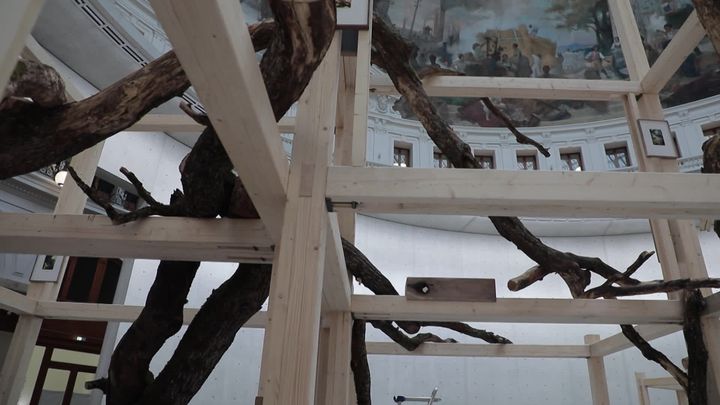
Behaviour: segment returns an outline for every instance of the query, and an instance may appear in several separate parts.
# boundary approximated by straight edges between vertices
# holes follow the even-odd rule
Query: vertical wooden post
[[[687,277],[694,278],[707,278],[707,272],[697,232],[693,223],[687,220],[651,220],[651,225],[658,255],[665,279],[670,279]],[[644,94],[636,103],[633,95],[627,95],[626,100],[626,108],[628,112],[628,120],[639,161],[647,171],[672,172],[677,171],[677,160],[646,157],[637,122],[637,118],[664,119],[664,114],[657,94]],[[711,317],[702,319],[703,331],[716,386],[720,389],[720,343],[717,339],[717,333],[720,329],[718,318]],[[672,298],[680,298],[680,293],[668,294]],[[708,295],[711,291],[703,290],[704,295]]]
[[[587,359],[587,361],[593,405],[610,405],[609,394],[603,356],[592,356]],[[585,343],[589,345],[600,341],[600,335],[585,335],[584,339]]]
[[[351,387],[349,383],[351,375],[350,369],[352,316],[350,312],[334,312],[327,315],[327,319],[330,325],[328,340],[328,364],[326,368],[326,390],[324,397],[326,405],[348,404]]]
[[[682,390],[678,390],[677,392],[676,390],[676,395],[678,403],[678,405],[688,405],[688,399],[686,393]]]
[[[639,405],[650,405],[649,394],[648,388],[644,383],[645,373],[640,373],[636,372],[635,375],[636,383],[638,391],[639,399]]]
[[[278,405],[282,404],[313,405],[315,400],[315,387],[323,275],[327,226],[325,195],[327,172],[334,132],[339,70],[339,35],[336,34],[334,41],[299,102],[296,131],[293,144],[293,153],[281,239],[274,263],[261,373],[261,395],[263,405]]]
[[[0,3],[0,94],[2,94],[15,67],[17,62],[17,58],[20,54],[40,12],[44,4],[44,0],[24,0],[20,1],[4,1]]]

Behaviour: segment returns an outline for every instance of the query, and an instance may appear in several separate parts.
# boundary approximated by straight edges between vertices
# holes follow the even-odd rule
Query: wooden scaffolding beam
[[[492,97],[548,100],[552,99],[567,100],[617,100],[627,93],[642,93],[642,88],[639,81],[566,79],[507,77],[451,76],[433,76],[423,80],[423,85],[428,95],[436,97]],[[371,79],[370,90],[376,94],[398,94],[389,78],[385,77],[380,77]]]
[[[679,300],[607,300],[559,299],[499,298],[493,303],[422,301],[409,301],[403,296],[378,296],[352,295],[352,312],[357,319],[378,320],[449,321],[486,322],[550,323],[573,324],[649,324],[678,323],[682,322],[682,306]]]
[[[280,239],[288,173],[288,162],[281,144],[278,125],[275,120],[241,7],[240,3],[217,0],[199,2],[191,1],[151,0],[154,10],[166,32],[183,67],[208,112],[210,120],[262,219],[271,238],[277,243]]]
[[[358,202],[357,210],[363,212],[479,215],[611,218],[645,218],[662,217],[685,218],[720,217],[720,177],[712,175],[665,173],[562,172],[516,171],[490,171],[404,168],[362,168],[334,167],[329,170],[327,196],[335,203],[345,203],[337,209],[347,209],[351,202]]]
[[[173,217],[155,217],[115,226],[107,216],[89,215],[65,215],[1,213],[0,218],[0,251],[4,252],[99,257],[125,257],[170,260],[194,260],[232,262],[271,262],[273,255],[273,242],[267,234],[261,221],[248,219],[204,219]]]

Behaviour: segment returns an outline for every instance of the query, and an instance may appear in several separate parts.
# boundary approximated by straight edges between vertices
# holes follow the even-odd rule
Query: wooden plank
[[[402,168],[367,168],[331,167],[328,176],[327,196],[335,202],[358,202],[358,212],[523,216],[549,217],[634,218],[654,218],[658,217],[681,218],[720,217],[720,177],[706,174],[581,172],[494,171]],[[338,211],[350,208],[348,207],[338,206]]]
[[[29,298],[25,295],[16,292],[4,287],[0,286],[0,309],[20,315],[32,315],[35,311],[36,303],[33,299]]]
[[[0,3],[0,94],[4,90],[15,67],[19,56],[27,39],[44,4],[44,0],[25,0],[21,1],[4,1]]]
[[[212,123],[265,225],[268,233],[275,242],[280,241],[288,173],[288,162],[281,143],[279,132],[239,2],[216,0],[199,2],[195,1],[152,0],[153,9],[167,34],[182,65],[208,112]]]
[[[348,404],[349,396],[351,388],[349,383],[351,376],[350,362],[351,360],[351,334],[353,318],[351,312],[333,312],[326,317],[329,325],[328,348],[328,354],[325,381],[325,387],[324,402],[317,402],[325,405]]]
[[[131,322],[135,320],[143,309],[143,306],[67,302],[42,301],[38,301],[35,313],[36,316],[46,319],[54,319],[88,321]],[[263,310],[252,316],[243,327],[250,328],[264,328],[267,321],[267,313]],[[183,311],[183,324],[188,325],[200,309],[196,308],[185,308]]]
[[[592,356],[606,356],[634,346],[621,332],[617,334],[609,337],[592,344],[590,348]],[[658,338],[663,337],[682,330],[682,325],[640,325],[635,328],[645,340],[650,341]]]
[[[448,302],[408,301],[404,296],[378,296],[352,295],[352,311],[356,319],[385,320],[443,321],[494,322],[540,323],[585,324],[635,324],[680,323],[682,319],[682,304],[675,300],[607,300],[559,299],[498,298],[495,303]]]
[[[504,98],[578,100],[616,100],[629,93],[640,94],[642,89],[639,81],[604,80],[563,79],[499,77],[456,76],[433,76],[423,80],[423,84],[428,95],[435,97],[500,97]],[[371,78],[370,91],[376,94],[396,95],[397,91],[388,77]]]
[[[173,114],[147,114],[125,131],[148,132],[202,132],[205,127],[199,124],[187,115]],[[295,117],[283,117],[278,124],[280,133],[294,133],[295,129]]]
[[[328,225],[326,249],[325,269],[323,279],[323,302],[327,311],[349,311],[350,307],[351,285],[346,266],[338,222],[337,213],[328,213]]]
[[[449,357],[487,357],[520,358],[586,358],[590,356],[589,346],[585,345],[527,345],[511,344],[507,345],[499,344],[475,344],[453,343],[424,343],[413,351],[409,351],[396,343],[392,342],[366,342],[368,355],[430,356]]]
[[[354,95],[353,109],[351,161],[353,166],[362,167],[366,166],[368,119],[369,94],[370,76],[369,72],[371,59],[372,18],[370,24],[369,30],[363,30],[358,32],[358,48],[355,66]]]
[[[692,51],[701,41],[705,36],[705,31],[698,18],[697,11],[693,10],[684,23],[644,77],[640,83],[645,93],[659,93]]]
[[[636,384],[638,391],[639,401],[639,405],[651,405],[650,402],[648,387],[644,383],[645,373],[636,372],[635,375]]]
[[[674,390],[683,390],[682,386],[672,377],[658,377],[654,378],[647,378],[643,379],[643,384],[649,388],[665,389]]]
[[[0,218],[0,251],[4,252],[101,257],[119,257],[173,260],[192,260],[238,262],[270,262],[273,256],[273,243],[259,220],[232,219],[203,219],[172,217],[155,217],[120,225],[113,225],[108,217],[95,215],[65,215],[1,213]]]
[[[421,277],[407,277],[405,287],[405,295],[408,300],[439,301],[485,302],[496,302],[496,296],[495,279],[467,278],[443,278]]]
[[[612,20],[617,31],[617,34],[620,40],[625,61],[631,81],[641,81],[647,73],[649,69],[649,65],[648,61],[630,1],[631,0],[608,0],[608,4]]]
[[[277,258],[274,262],[269,302],[269,322],[265,337],[261,370],[260,393],[264,405],[296,404],[301,405],[314,405],[323,279],[328,222],[325,194],[327,168],[331,159],[339,78],[340,38],[336,33],[333,42],[298,103],[297,130],[293,144],[293,157],[288,188],[288,202],[285,208],[282,235]]]
[[[593,356],[588,358],[587,361],[591,390],[592,401],[593,405],[610,405],[609,394],[607,382],[607,378],[604,363],[604,358],[602,357]],[[597,343],[600,339],[599,335],[586,335],[584,338],[586,345]]]

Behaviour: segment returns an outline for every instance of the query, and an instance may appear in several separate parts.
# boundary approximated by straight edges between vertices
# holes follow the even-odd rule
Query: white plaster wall
[[[374,404],[391,404],[392,395],[428,396],[433,387],[438,386],[445,405],[485,404],[542,405],[573,405],[591,403],[586,362],[581,359],[513,359],[370,356]],[[571,297],[558,277],[551,277],[519,293],[510,293],[505,286],[507,280],[530,267],[532,262],[499,236],[461,233],[422,228],[361,216],[358,221],[357,244],[389,278],[398,290],[402,292],[406,276],[495,277],[499,297]],[[258,384],[263,334],[261,329],[241,329],[233,344],[192,403],[234,404],[253,403]],[[613,266],[624,269],[643,250],[653,249],[652,237],[648,234],[602,237],[544,238],[545,242],[556,248],[601,257]],[[503,324],[475,324],[503,335],[520,344],[582,344],[584,334],[599,334],[606,337],[619,332],[619,326],[589,325]],[[649,376],[665,376],[664,370],[645,360],[636,350],[630,349],[608,357],[606,362],[612,405],[638,404],[633,372],[645,372]],[[231,275],[235,266],[219,263],[203,263],[190,292],[188,307],[199,307],[214,288]],[[142,305],[154,277],[157,261],[136,260],[125,304]],[[711,233],[702,233],[701,238],[711,276],[720,276],[720,241]],[[654,345],[678,363],[685,355],[681,334],[675,334],[655,341]],[[170,357],[185,328],[179,334],[170,339],[151,364],[152,372],[158,373]],[[644,280],[662,277],[656,259],[652,259],[636,274]],[[652,393],[653,405],[675,405],[674,395],[659,391]],[[462,342],[474,342],[467,337],[438,329],[429,329],[445,337],[452,337]],[[369,326],[368,341],[388,341],[385,337]],[[356,285],[356,294],[370,293],[364,287]],[[123,335],[129,324],[123,324],[118,335]]]
[[[590,396],[586,362],[580,359],[480,359],[379,356],[370,356],[370,363],[373,376],[373,402],[380,404],[390,403],[393,395],[428,396],[433,387],[438,386],[445,405],[478,403],[526,405],[570,405],[590,403]],[[530,267],[532,262],[505,240],[496,236],[459,233],[420,228],[367,217],[358,217],[357,245],[390,279],[398,290],[402,292],[406,276],[486,277],[496,278],[498,297],[571,297],[558,277],[550,277],[524,291],[512,293],[505,287],[507,280]],[[556,248],[581,254],[599,256],[615,267],[624,268],[632,262],[641,250],[653,250],[652,237],[648,234],[604,237],[544,238],[545,243]],[[474,326],[491,330],[521,344],[582,344],[584,334],[597,334],[606,337],[619,332],[619,327],[609,325],[478,324]],[[649,376],[665,376],[665,372],[658,366],[645,360],[636,350],[630,349],[608,357],[606,363],[612,404],[638,404],[633,372],[645,372]],[[716,277],[720,271],[718,241],[713,234],[703,233],[701,237],[710,273]],[[655,345],[677,363],[685,354],[682,337],[679,333],[654,341]],[[653,258],[636,275],[643,279],[661,278],[659,264]],[[674,395],[653,391],[653,404],[676,404]],[[462,342],[473,342],[468,338],[457,334],[435,329],[442,337],[452,337]],[[389,340],[368,326],[368,341]],[[358,286],[355,293],[369,293],[364,287]]]

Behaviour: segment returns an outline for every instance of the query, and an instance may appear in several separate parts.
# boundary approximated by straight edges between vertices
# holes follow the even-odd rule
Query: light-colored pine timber
[[[396,343],[392,342],[366,342],[368,355],[428,356],[449,357],[487,357],[510,358],[586,358],[590,357],[589,345],[535,345],[513,344],[476,344],[454,343],[424,343],[413,351],[409,351]]]
[[[30,315],[34,314],[36,306],[36,301],[24,295],[4,287],[0,287],[0,309],[20,315]]]
[[[326,318],[328,325],[329,331],[327,351],[327,364],[325,377],[325,382],[324,405],[344,404],[348,403],[351,388],[349,383],[351,376],[350,364],[351,356],[350,348],[351,344],[352,314],[348,311],[343,312],[333,312],[328,314]]]
[[[444,302],[408,301],[402,296],[384,296],[352,295],[352,312],[357,319],[393,320],[436,321],[501,322],[583,324],[629,324],[678,323],[682,322],[682,306],[679,300],[607,300],[559,299],[498,298],[496,303]]]
[[[96,215],[62,215],[1,213],[0,218],[0,251],[7,252],[98,257],[122,257],[169,260],[192,260],[238,262],[271,262],[273,255],[272,242],[260,220],[244,219],[204,219],[173,217],[153,217],[121,225],[113,225],[108,217]]]
[[[641,85],[644,92],[656,94],[660,92],[687,57],[705,36],[705,31],[700,22],[697,15],[697,11],[694,10],[688,17],[667,46],[642,80]]]
[[[636,386],[638,390],[639,405],[651,405],[650,402],[648,387],[644,383],[645,377],[645,373],[636,372],[635,374]]]
[[[293,157],[288,188],[288,202],[285,209],[282,237],[274,265],[270,291],[269,320],[264,343],[259,396],[263,397],[263,405],[295,404],[300,405],[314,405],[322,288],[328,221],[325,199],[327,168],[331,158],[339,77],[339,35],[336,35],[326,55],[299,101],[293,149]]]
[[[362,167],[366,166],[367,142],[367,134],[368,126],[367,122],[369,101],[369,95],[370,77],[369,72],[371,60],[371,55],[372,19],[369,30],[362,30],[358,32],[358,46],[356,60],[355,71],[353,112],[352,129],[352,148],[351,153],[353,166]]]
[[[635,346],[621,333],[618,333],[607,338],[602,339],[590,345],[591,356],[606,356]],[[646,341],[650,341],[658,338],[663,337],[682,330],[682,326],[678,324],[671,324],[667,325],[640,325],[635,328]]]
[[[641,81],[647,73],[649,69],[649,65],[641,37],[633,11],[630,0],[608,0],[608,4],[612,19],[620,41],[629,76],[631,81]],[[639,93],[637,92],[627,92],[630,93]]]
[[[262,219],[271,238],[276,242],[280,240],[288,172],[288,165],[272,110],[240,4],[232,1],[212,0],[200,2],[189,0],[180,1],[162,0],[151,0],[153,8],[170,40],[181,63],[209,114],[210,120]]]
[[[328,213],[328,222],[325,269],[323,279],[323,296],[324,310],[331,311],[349,311],[350,307],[351,285],[346,266],[338,222],[337,213]]]
[[[504,77],[452,76],[434,76],[423,79],[424,88],[429,96],[438,97],[493,97],[531,99],[588,100],[616,100],[628,93],[642,93],[640,81],[604,80],[562,79]],[[388,77],[376,77],[371,79],[370,88],[374,94],[383,94],[394,95],[398,93]]]
[[[2,94],[8,82],[15,67],[20,54],[40,12],[44,4],[44,0],[23,0],[19,1],[9,0],[0,3],[0,94]]]
[[[335,202],[359,202],[358,211],[364,212],[523,216],[552,217],[576,217],[647,218],[664,217],[681,218],[720,217],[720,177],[712,175],[668,173],[497,171],[402,168],[367,168],[331,167],[328,176],[327,196]],[[350,208],[342,205],[337,207],[338,211]]]
[[[609,394],[607,382],[607,378],[604,363],[604,358],[601,356],[591,356],[587,360],[588,371],[590,382],[592,401],[593,405],[610,405]],[[599,341],[601,337],[598,335],[586,335],[584,338],[585,344],[590,345]]]

